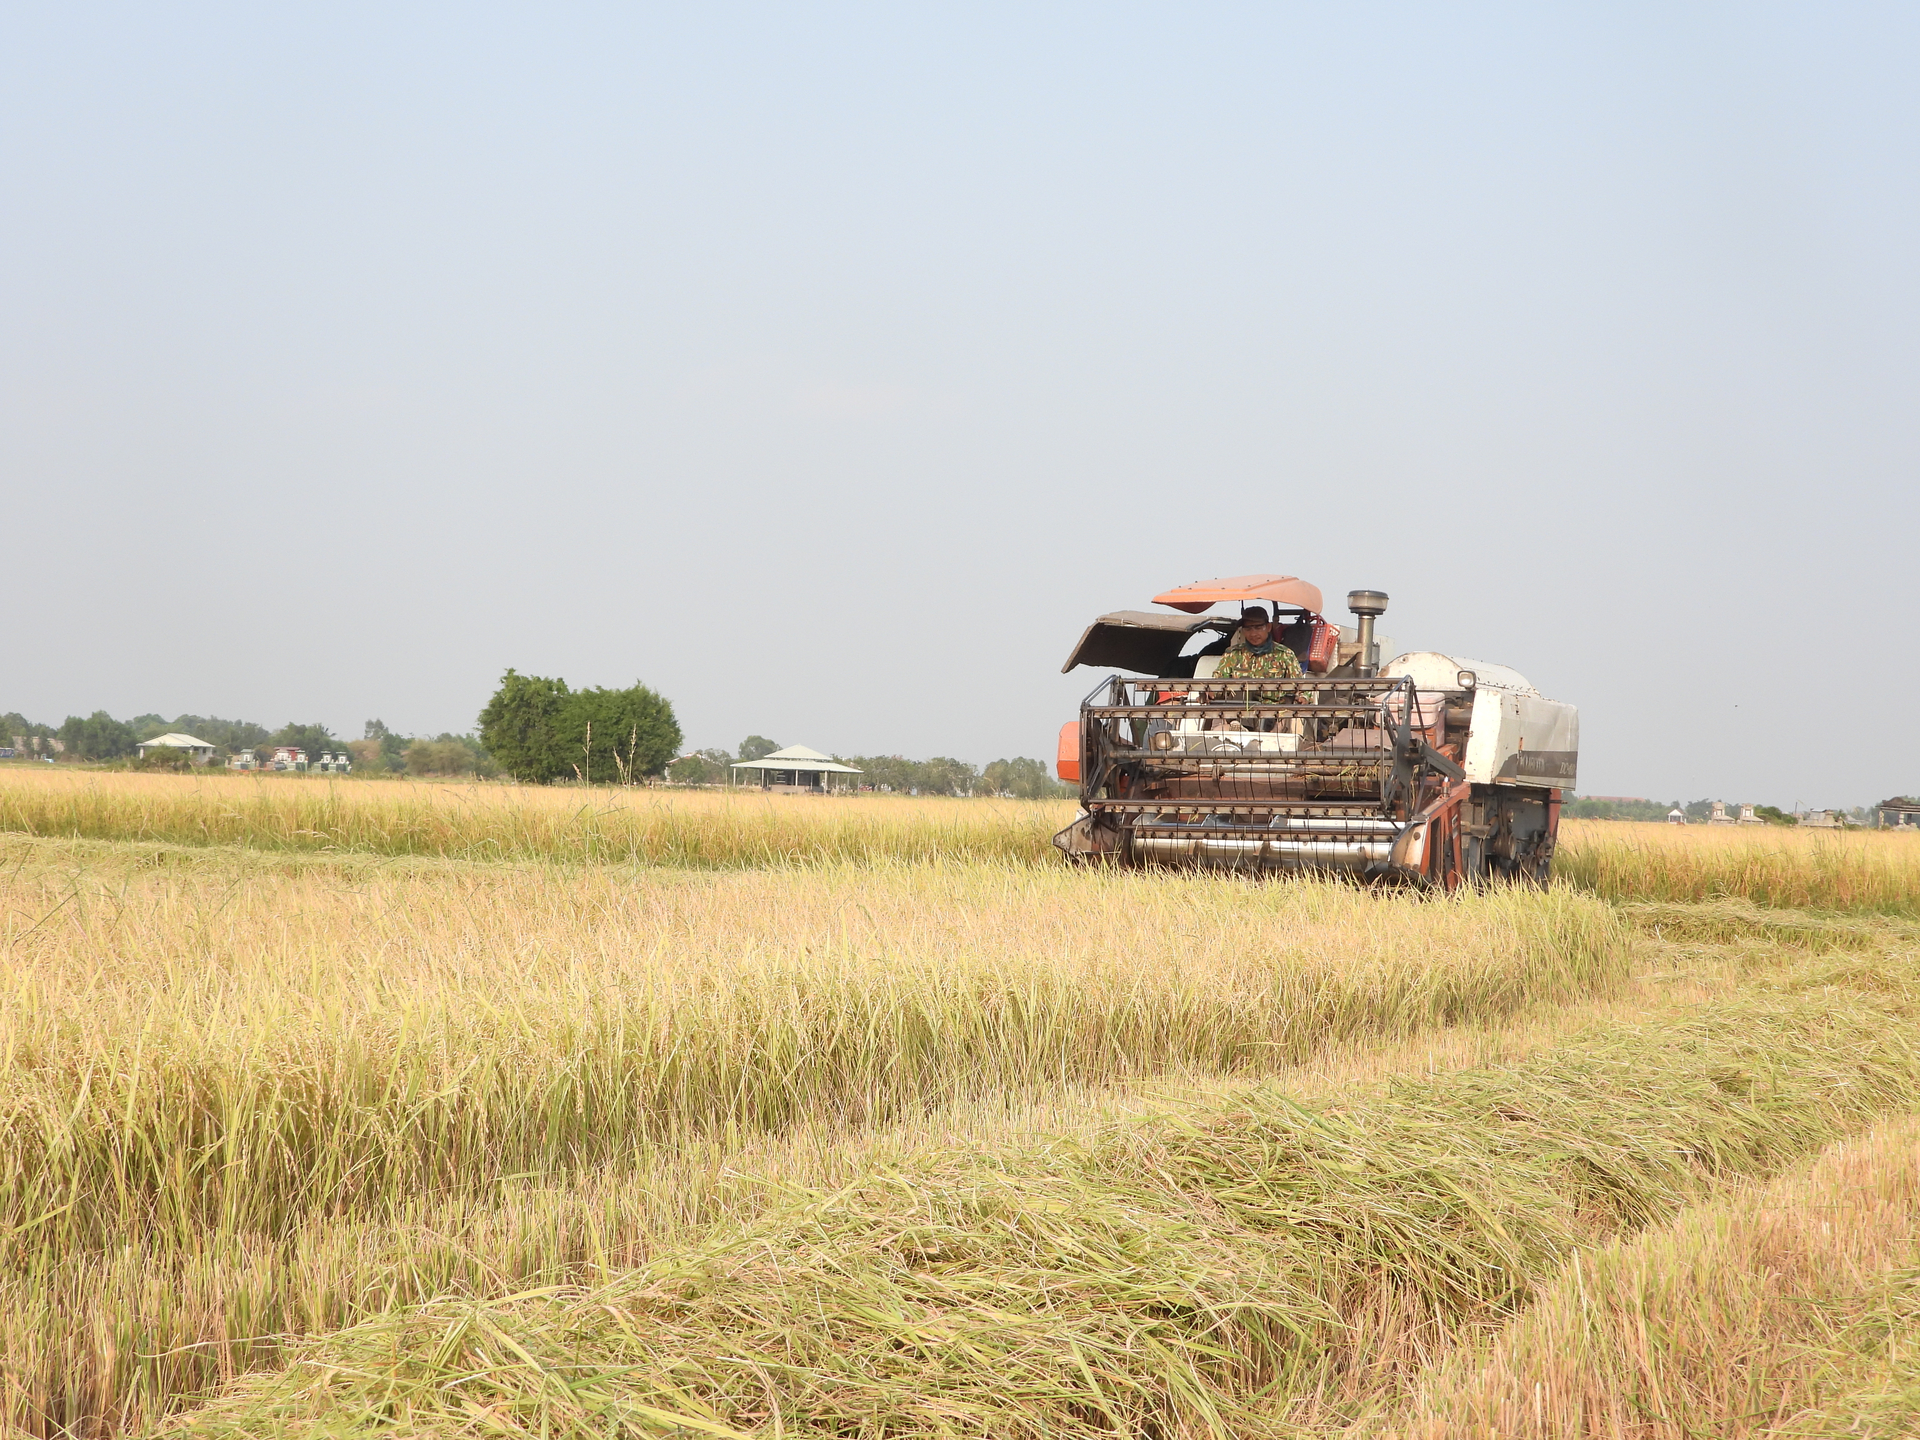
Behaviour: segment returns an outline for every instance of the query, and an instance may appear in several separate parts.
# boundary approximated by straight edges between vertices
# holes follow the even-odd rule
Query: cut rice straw
[[[1507,1317],[1581,1245],[1668,1220],[1720,1184],[1776,1172],[1867,1119],[1920,1097],[1920,1030],[1870,1006],[1830,994],[1723,1006],[1689,1021],[1604,1034],[1513,1067],[1408,1084],[1342,1112],[1310,1111],[1265,1088],[1222,1110],[1124,1126],[1094,1145],[989,1157],[951,1156],[880,1174],[594,1285],[412,1308],[304,1346],[285,1373],[248,1379],[168,1427],[184,1434],[337,1434],[380,1427],[437,1431],[484,1422],[498,1436],[753,1434],[1073,1440],[1113,1434],[1239,1436],[1323,1427],[1382,1386],[1403,1382],[1425,1352]]]

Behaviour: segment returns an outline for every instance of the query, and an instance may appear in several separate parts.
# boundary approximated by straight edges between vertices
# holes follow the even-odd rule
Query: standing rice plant
[[[131,774],[0,772],[0,830],[40,836],[199,845],[239,845],[270,851],[315,852],[724,868],[860,860],[1035,860],[1053,856],[1049,838],[1071,818],[1072,805],[1030,801],[879,796],[774,796],[755,793],[375,781],[278,774],[165,776]]]
[[[1920,918],[1920,841],[1910,835],[1876,832],[1822,832],[1763,827],[1676,827],[1615,822],[1565,822],[1554,871],[1564,881],[1616,902],[1745,900],[1763,906],[1874,912]]]
[[[280,775],[153,775],[0,771],[0,830],[36,836],[206,846],[241,846],[264,851],[546,862],[636,864],[711,869],[823,863],[989,861],[1059,864],[1050,837],[1071,818],[1071,803],[872,796],[822,798],[744,793],[375,781]],[[1765,906],[1863,911],[1920,918],[1920,841],[1909,835],[1797,831],[1766,827],[1682,827],[1567,821],[1554,867],[1560,879],[1609,900],[1630,902],[1744,899]]]
[[[707,879],[529,870],[363,876],[348,888],[323,873],[250,886],[243,871],[215,888],[161,871],[92,889],[64,877],[17,878],[15,917],[0,1025],[10,1062],[0,1078],[0,1224],[34,1224],[62,1245],[100,1246],[153,1224],[184,1234],[209,1226],[275,1235],[307,1215],[595,1165],[635,1144],[706,1134],[773,1131],[810,1117],[869,1123],[969,1095],[1178,1070],[1270,1070],[1356,1036],[1382,1037],[1607,989],[1625,974],[1627,927],[1583,897],[1469,896],[1439,905],[1306,884],[1219,904],[1226,882],[1199,877],[1098,877],[985,867],[966,871],[858,868]]]

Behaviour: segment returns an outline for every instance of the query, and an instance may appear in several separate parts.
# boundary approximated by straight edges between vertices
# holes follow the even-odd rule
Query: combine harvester
[[[1545,883],[1551,870],[1562,795],[1577,779],[1577,709],[1545,698],[1512,668],[1436,652],[1403,653],[1381,666],[1373,621],[1386,610],[1386,594],[1358,589],[1346,597],[1358,625],[1340,628],[1323,618],[1319,588],[1294,577],[1258,575],[1195,582],[1154,597],[1175,613],[1123,611],[1101,616],[1086,629],[1062,670],[1085,665],[1129,671],[1103,680],[1061,732],[1057,773],[1080,786],[1081,813],[1053,842],[1070,858],[1131,864],[1214,865],[1245,869],[1328,870],[1447,888],[1502,877]],[[1299,679],[1218,679],[1213,674],[1240,623],[1240,614],[1206,614],[1217,603],[1272,606],[1275,638],[1301,660]]]

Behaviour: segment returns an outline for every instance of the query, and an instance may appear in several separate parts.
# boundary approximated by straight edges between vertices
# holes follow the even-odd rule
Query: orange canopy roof
[[[1316,614],[1321,614],[1323,596],[1317,587],[1296,577],[1277,575],[1248,575],[1192,582],[1155,596],[1153,601],[1190,613],[1200,613],[1217,602],[1266,600],[1279,605],[1295,606]]]

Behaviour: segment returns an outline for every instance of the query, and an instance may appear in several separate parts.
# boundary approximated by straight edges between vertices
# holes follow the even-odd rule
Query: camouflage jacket
[[[1227,651],[1216,670],[1214,678],[1226,679],[1241,678],[1265,678],[1286,679],[1298,677],[1302,672],[1298,658],[1291,649],[1276,642],[1267,653],[1257,654],[1244,645],[1237,645]]]
[[[1284,645],[1274,642],[1271,649],[1263,653],[1256,653],[1245,644],[1236,644],[1223,656],[1215,672],[1215,678],[1263,678],[1286,679],[1301,675],[1301,666],[1295,653]],[[1252,703],[1278,703],[1284,698],[1279,691],[1237,690],[1216,694],[1216,699],[1229,701],[1243,698]]]

